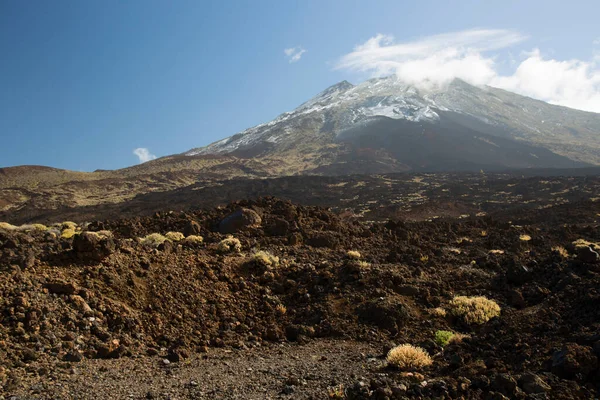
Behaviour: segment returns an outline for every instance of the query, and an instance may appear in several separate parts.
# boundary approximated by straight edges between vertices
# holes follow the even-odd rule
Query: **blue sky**
[[[426,60],[427,67],[439,74],[435,64],[455,57],[459,70],[481,67],[482,74],[474,77],[475,83],[487,83],[560,104],[596,111],[600,90],[599,56],[600,30],[596,17],[600,14],[600,1],[427,1],[277,0],[213,2],[132,0],[126,1],[34,1],[2,0],[0,4],[0,167],[27,164],[43,165],[83,171],[121,168],[140,162],[133,151],[140,147],[159,157],[199,147],[270,119],[304,102],[328,86],[345,79],[353,83],[390,71],[379,68],[392,57],[392,73],[409,74],[415,60]],[[440,53],[440,34],[450,34],[459,52],[432,58],[417,51],[398,57],[407,49],[422,48],[423,43],[437,42],[423,50]],[[529,77],[541,75],[536,71],[551,71],[554,81],[531,83]],[[500,46],[485,45],[498,38]],[[564,85],[576,80],[572,90]]]

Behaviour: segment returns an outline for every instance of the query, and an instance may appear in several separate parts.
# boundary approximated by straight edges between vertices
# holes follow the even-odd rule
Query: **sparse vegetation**
[[[590,247],[593,249],[600,249],[600,245],[599,245],[596,243],[591,242],[584,239],[577,239],[576,241],[572,242],[572,244],[577,250],[577,248],[586,247]]]
[[[184,233],[176,232],[174,232],[170,231],[165,234],[165,237],[169,240],[173,242],[177,242],[182,240],[186,237],[182,234]]]
[[[433,360],[425,350],[419,347],[416,347],[409,344],[403,344],[390,350],[387,355],[387,360],[388,364],[402,370],[417,370],[428,366],[432,364]]]
[[[192,244],[202,244],[204,240],[202,236],[194,235],[189,235],[191,236],[187,236],[184,240],[184,242]]]
[[[500,315],[501,308],[497,303],[482,296],[469,297],[467,296],[456,296],[449,304],[449,309],[450,313],[462,319],[468,324],[483,324],[491,319]]]
[[[447,346],[454,335],[454,332],[442,330],[438,330],[435,334],[435,341],[439,346],[443,347]]]
[[[107,230],[101,230],[94,233],[101,238],[109,238],[113,237],[113,233],[111,231]]]
[[[0,222],[0,229],[8,231],[17,229],[17,227],[9,223],[5,222]]]
[[[141,244],[152,247],[157,247],[166,241],[167,239],[166,237],[158,233],[152,233],[141,239]]]
[[[259,251],[253,254],[253,261],[257,264],[267,268],[274,268],[279,266],[279,257],[275,256],[269,252],[263,251]]]
[[[60,237],[64,239],[69,239],[73,237],[76,233],[75,229],[71,229],[67,228],[68,229],[64,229],[61,233],[61,235]]]
[[[569,254],[567,250],[564,247],[560,246],[554,246],[553,248],[552,246],[552,251],[556,253],[562,257],[563,258],[569,258]]]
[[[429,311],[430,315],[440,317],[446,317],[447,313],[445,309],[441,307],[437,307],[435,308],[429,309]]]
[[[66,221],[61,223],[60,225],[62,230],[71,229],[75,231],[77,228],[77,224],[74,222],[70,221]]]
[[[223,253],[240,252],[242,248],[240,240],[232,236],[228,236],[220,242],[217,246],[217,251],[221,253]]]
[[[341,383],[340,385],[328,387],[328,398],[331,399],[335,399],[340,400],[338,399],[343,399],[346,397],[344,387]]]
[[[351,259],[358,260],[361,258],[361,253],[357,251],[353,250],[349,250],[347,253],[347,257]]]
[[[285,315],[287,312],[287,308],[282,304],[278,304],[275,308],[275,310],[278,314],[283,315]]]

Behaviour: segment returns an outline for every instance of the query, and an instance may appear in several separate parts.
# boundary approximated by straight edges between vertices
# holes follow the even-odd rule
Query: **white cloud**
[[[137,156],[139,159],[139,163],[144,163],[148,161],[153,160],[157,158],[155,155],[151,154],[147,148],[137,148],[133,150],[133,154]]]
[[[289,63],[293,63],[299,61],[304,53],[306,52],[306,50],[299,46],[297,47],[284,49],[284,54],[288,57],[289,61]]]
[[[506,30],[474,29],[465,31],[435,35],[408,42],[396,43],[393,37],[380,34],[355,47],[353,51],[343,56],[334,68],[366,73],[374,77],[395,74],[409,83],[420,86],[445,85],[457,77],[475,85],[491,85],[552,103],[590,111],[600,112],[600,61],[595,57],[588,61],[575,60],[563,61],[544,58],[538,49],[522,54],[521,61],[513,59],[512,53],[508,53],[506,60],[501,60],[497,51],[507,48],[524,41],[527,37],[517,32]],[[507,64],[514,69],[511,75],[501,75],[498,71],[498,64]]]

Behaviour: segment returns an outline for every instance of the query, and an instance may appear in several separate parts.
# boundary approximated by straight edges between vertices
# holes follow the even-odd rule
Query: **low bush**
[[[454,332],[442,330],[438,330],[435,334],[435,338],[434,339],[436,343],[437,344],[442,347],[444,347],[448,345],[455,334],[454,333]]]
[[[449,304],[449,310],[451,314],[460,318],[467,324],[483,324],[491,319],[500,315],[501,308],[497,303],[482,296],[471,297],[465,296],[456,296]]]
[[[347,253],[348,258],[352,259],[357,260],[361,258],[361,253],[357,251],[353,250],[349,250]]]
[[[231,236],[228,236],[220,242],[217,246],[217,250],[221,253],[223,253],[240,252],[242,247],[240,240]]]
[[[173,231],[165,233],[165,236],[167,239],[173,242],[177,242],[182,240],[186,237],[182,234],[184,233],[176,232],[171,232]]]
[[[166,241],[167,239],[166,237],[158,233],[152,233],[141,239],[141,244],[152,247],[157,247]]]
[[[402,370],[417,370],[428,366],[432,364],[433,360],[425,350],[419,347],[416,347],[409,344],[404,344],[393,348],[387,353],[387,360],[388,364]]]
[[[202,236],[194,235],[189,235],[191,236],[187,236],[184,240],[185,243],[194,244],[202,244],[203,242],[203,238]]]
[[[275,268],[279,266],[279,257],[275,256],[269,252],[263,251],[259,251],[253,254],[253,261],[257,264],[267,268]]]
[[[7,231],[12,230],[18,229],[17,228],[17,227],[9,223],[5,222],[0,222],[0,229]]]

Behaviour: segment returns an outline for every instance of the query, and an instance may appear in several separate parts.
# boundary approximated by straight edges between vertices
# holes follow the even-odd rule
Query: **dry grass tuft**
[[[69,229],[76,230],[78,225],[74,222],[70,221],[65,221],[60,224],[62,230]]]
[[[449,304],[449,309],[450,313],[463,319],[468,324],[483,324],[491,319],[500,315],[501,308],[497,303],[482,296],[471,297],[465,296],[456,296]]]
[[[220,242],[217,246],[217,250],[221,253],[240,252],[242,248],[240,240],[232,236],[228,236]]]
[[[141,244],[152,247],[157,247],[166,241],[167,239],[166,237],[158,233],[152,233],[141,239]]]
[[[560,246],[554,246],[553,248],[552,246],[552,251],[558,254],[563,258],[569,258],[569,254],[567,250],[564,247]]]
[[[279,257],[275,256],[269,252],[263,251],[259,251],[253,254],[253,260],[255,263],[267,268],[275,268],[279,266]]]
[[[283,315],[285,315],[287,312],[287,308],[282,304],[278,304],[275,308],[275,310],[278,314]]]
[[[402,370],[414,370],[429,366],[433,363],[432,359],[424,349],[407,344],[403,344],[390,350],[387,355],[387,360],[388,364]]]
[[[530,235],[524,234],[523,234],[519,236],[519,240],[522,241],[530,241],[532,239]]]
[[[327,391],[328,393],[328,398],[331,399],[338,400],[346,398],[344,386],[341,383],[340,385],[328,387]]]
[[[349,250],[347,253],[348,258],[352,259],[357,260],[361,258],[361,253],[357,251],[353,250]]]
[[[572,242],[572,245],[577,249],[583,247],[590,247],[593,249],[600,249],[600,245],[596,243],[591,242],[584,239],[577,239],[576,241]]]
[[[504,252],[506,251],[497,249],[493,249],[488,252],[490,254],[500,255],[506,253]]]
[[[12,230],[18,229],[17,228],[17,227],[9,223],[5,222],[0,222],[0,229],[7,231]]]
[[[182,234],[184,233],[176,232],[167,232],[165,235],[165,237],[169,240],[173,242],[177,242],[182,240],[186,237]]]
[[[445,309],[441,307],[436,307],[438,308],[433,308],[428,310],[429,314],[433,316],[440,317],[446,317],[447,314]]]
[[[202,236],[194,235],[190,235],[184,239],[184,242],[192,244],[202,244],[203,242],[203,238]]]
[[[64,239],[69,239],[73,237],[76,233],[75,229],[71,229],[67,228],[68,229],[64,229],[61,233],[61,235],[60,237]]]

